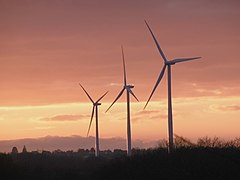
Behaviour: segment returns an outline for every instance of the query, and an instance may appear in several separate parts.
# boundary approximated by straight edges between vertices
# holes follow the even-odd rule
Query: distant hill
[[[22,151],[24,145],[25,145],[28,151],[43,150],[54,151],[52,150],[60,149],[64,151],[71,150],[77,151],[79,148],[84,149],[89,149],[95,146],[95,138],[93,137],[85,137],[75,135],[66,137],[54,136],[49,136],[38,138],[29,138],[13,140],[4,140],[0,141],[0,152],[11,152],[13,146],[17,147],[20,152]],[[100,146],[101,150],[105,150],[110,149],[110,150],[117,149],[126,149],[126,140],[122,138],[116,137],[112,138],[106,138],[100,139]],[[133,140],[133,147],[139,148],[143,148],[156,147],[158,143],[156,142],[158,141],[152,141],[146,142],[139,140]]]

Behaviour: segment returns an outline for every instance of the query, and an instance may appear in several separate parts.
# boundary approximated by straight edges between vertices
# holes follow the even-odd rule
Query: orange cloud
[[[219,106],[218,109],[222,111],[240,111],[240,105],[230,105],[226,106]]]

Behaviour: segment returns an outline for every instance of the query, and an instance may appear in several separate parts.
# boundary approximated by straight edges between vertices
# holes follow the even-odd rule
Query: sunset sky
[[[94,99],[98,98],[104,93],[109,90],[99,109],[99,125],[100,137],[104,138],[113,137],[126,137],[126,94],[112,108],[109,112],[104,112],[122,88],[123,76],[121,45],[124,47],[127,72],[127,82],[136,86],[133,90],[141,102],[131,99],[132,139],[155,140],[167,138],[167,98],[166,73],[146,110],[143,109],[163,65],[163,61],[144,22],[145,18],[151,27],[168,59],[180,57],[187,57],[202,56],[200,60],[178,64],[172,67],[172,85],[174,132],[190,139],[206,136],[218,136],[226,139],[240,136],[240,0],[234,0],[170,0],[134,0],[130,1],[124,0],[50,0],[33,1],[27,0],[0,0],[0,140],[43,137],[48,135],[55,136],[69,136],[73,135],[86,136],[92,105],[78,84],[80,82]],[[94,123],[90,133],[91,137],[95,135]]]

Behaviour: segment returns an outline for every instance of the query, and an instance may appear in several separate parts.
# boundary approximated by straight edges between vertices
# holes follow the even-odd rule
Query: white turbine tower
[[[139,101],[138,99],[132,91],[131,89],[135,87],[133,85],[129,85],[127,84],[126,73],[125,62],[123,48],[122,46],[122,55],[123,61],[124,77],[124,84],[123,88],[120,92],[116,98],[106,111],[107,112],[113,105],[122,95],[124,91],[125,90],[126,90],[127,100],[127,155],[130,156],[131,156],[131,130],[130,113],[130,94],[138,101]]]
[[[88,93],[80,83],[79,84],[86,94],[90,100],[93,104],[92,113],[90,122],[89,127],[87,133],[87,135],[88,137],[91,126],[94,114],[94,110],[96,113],[96,131],[95,146],[95,156],[98,157],[99,155],[99,138],[98,123],[98,106],[101,105],[100,101],[108,92],[108,91],[104,94],[95,102],[93,100]]]
[[[156,83],[148,99],[144,108],[145,109],[155,91],[159,84],[164,74],[166,68],[167,66],[168,74],[168,124],[169,142],[169,153],[172,152],[173,148],[174,148],[173,137],[173,132],[172,107],[171,87],[171,65],[173,65],[177,63],[193,60],[201,58],[202,57],[185,58],[181,58],[170,60],[167,59],[162,50],[150,27],[146,21],[145,22],[146,24],[158,49],[159,52],[164,61],[164,65],[160,73]]]

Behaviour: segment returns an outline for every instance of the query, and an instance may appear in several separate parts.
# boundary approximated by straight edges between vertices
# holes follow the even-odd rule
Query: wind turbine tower
[[[125,90],[126,90],[127,102],[127,155],[130,156],[131,156],[132,152],[131,137],[131,129],[130,112],[130,94],[138,101],[139,101],[137,97],[135,95],[131,89],[135,87],[132,85],[127,84],[126,71],[125,65],[125,61],[123,47],[122,48],[122,54],[123,62],[124,78],[124,83],[123,88],[113,102],[106,111],[107,112],[113,105],[122,95]]]
[[[200,58],[202,57],[185,58],[181,58],[170,60],[167,59],[161,48],[150,27],[146,21],[145,22],[147,27],[150,32],[153,39],[157,47],[160,54],[164,61],[164,65],[160,73],[156,83],[148,99],[144,108],[144,110],[147,106],[151,98],[159,84],[165,72],[166,67],[167,68],[168,80],[168,126],[169,142],[169,146],[168,150],[170,154],[174,148],[173,135],[173,123],[172,108],[172,104],[171,85],[171,66],[177,63],[193,60],[195,60]]]
[[[100,100],[102,100],[102,99],[108,92],[108,91],[104,94],[95,102],[93,100],[88,93],[80,83],[79,84],[89,99],[92,103],[93,105],[91,117],[89,127],[87,133],[87,137],[89,134],[89,133],[91,126],[94,114],[94,110],[95,111],[96,121],[96,130],[95,145],[95,156],[98,157],[99,155],[100,150],[99,149],[99,137],[98,122],[98,106],[100,106],[101,105]]]

